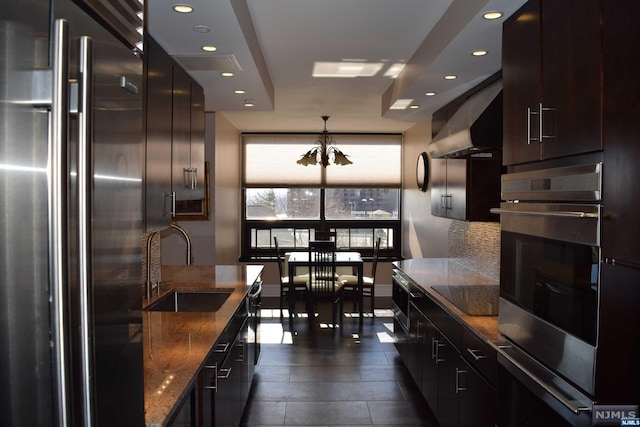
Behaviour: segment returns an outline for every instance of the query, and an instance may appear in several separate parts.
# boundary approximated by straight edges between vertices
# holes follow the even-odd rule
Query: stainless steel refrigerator
[[[0,20],[0,417],[4,426],[140,426],[144,424],[141,300],[142,293],[141,240],[143,227],[142,136],[142,63],[125,39],[102,18],[68,0],[17,0],[4,2]],[[107,5],[139,3],[110,0]]]

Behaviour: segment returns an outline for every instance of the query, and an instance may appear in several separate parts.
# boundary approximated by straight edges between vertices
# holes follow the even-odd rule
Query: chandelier
[[[335,142],[327,130],[326,123],[330,116],[320,116],[324,121],[324,129],[321,134],[318,135],[316,142],[317,145],[302,156],[296,163],[306,166],[309,165],[314,165],[320,163],[324,168],[331,164],[342,165],[348,165],[354,163],[348,159],[348,155],[345,154],[333,145]]]

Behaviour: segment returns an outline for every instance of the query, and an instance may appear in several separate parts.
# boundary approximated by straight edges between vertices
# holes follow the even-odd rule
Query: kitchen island
[[[229,290],[230,295],[221,307],[214,312],[177,312],[143,311],[144,380],[145,422],[147,426],[166,426],[180,408],[182,402],[189,399],[199,374],[212,350],[239,308],[243,303],[254,283],[260,281],[263,265],[223,265],[218,266],[164,266],[162,272],[163,280],[169,282],[162,286],[161,293],[144,302],[144,307],[152,303],[166,293],[176,289],[194,291]]]

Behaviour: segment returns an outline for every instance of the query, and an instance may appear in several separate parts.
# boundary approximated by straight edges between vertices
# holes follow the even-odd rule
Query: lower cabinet
[[[409,306],[409,327],[402,341],[397,341],[396,345],[407,368],[431,409],[436,416],[441,427],[494,427],[496,398],[494,385],[497,366],[496,353],[492,348],[439,307],[425,294],[411,292],[412,300]],[[452,341],[442,330],[452,333]]]
[[[231,426],[237,427],[240,423],[249,395],[260,350],[259,341],[260,318],[259,316],[261,283],[257,282],[253,287],[258,290],[250,293],[234,315],[212,350],[205,364],[200,373],[198,381],[199,386],[198,413],[196,426],[210,427]]]

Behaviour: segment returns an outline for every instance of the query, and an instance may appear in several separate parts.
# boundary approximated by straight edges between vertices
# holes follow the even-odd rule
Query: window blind
[[[305,166],[296,163],[299,158],[316,145],[317,134],[242,134],[243,154],[243,187],[343,187],[348,186],[401,187],[401,158],[402,134],[347,134],[331,133],[336,145],[354,163],[346,166],[330,165],[325,168],[318,164]]]

